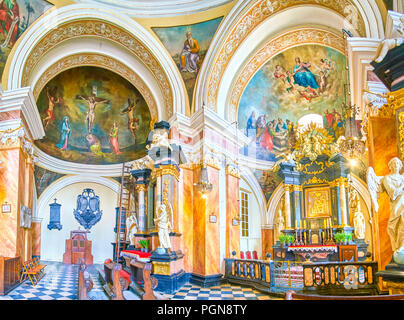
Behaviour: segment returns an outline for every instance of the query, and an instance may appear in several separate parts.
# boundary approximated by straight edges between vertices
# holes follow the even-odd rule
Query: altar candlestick
[[[306,228],[306,220],[303,220],[303,224],[305,230]]]
[[[297,220],[295,220],[295,229],[299,228],[298,227]]]

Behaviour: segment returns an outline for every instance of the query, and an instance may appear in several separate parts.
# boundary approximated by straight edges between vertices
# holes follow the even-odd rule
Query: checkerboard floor
[[[5,296],[0,296],[0,300],[77,300],[78,272],[78,265],[68,265],[60,263],[41,261],[42,264],[46,264],[45,272],[45,276],[39,281],[37,285],[33,286],[29,280],[25,281],[17,287],[11,291]],[[91,275],[94,284],[93,288],[90,292],[89,298],[96,300],[108,300],[98,279],[97,271],[95,266],[90,266],[87,270]]]
[[[273,297],[261,292],[251,288],[235,285],[225,284],[218,286],[206,288],[201,287],[193,284],[187,283],[179,290],[173,294],[165,294],[166,297],[171,300],[282,300],[279,298]]]
[[[68,265],[60,263],[41,261],[42,264],[46,264],[45,275],[34,287],[29,280],[24,282],[4,296],[0,296],[0,300],[77,300],[78,272],[78,265]],[[162,297],[172,300],[277,300],[280,298],[275,298],[251,288],[236,285],[224,284],[216,287],[204,288],[193,284],[187,283],[179,290],[173,294],[162,294]],[[98,269],[102,268],[101,264],[92,266],[88,266],[87,270],[91,275],[93,282],[93,288],[89,294],[89,300],[109,300],[103,289],[98,276]]]

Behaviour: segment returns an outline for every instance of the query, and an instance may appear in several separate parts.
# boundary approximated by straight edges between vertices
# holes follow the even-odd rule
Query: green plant
[[[287,242],[290,243],[294,243],[295,241],[295,236],[293,235],[287,235]]]
[[[342,240],[343,242],[345,237],[344,233],[340,232],[336,233],[334,236],[334,240],[338,243],[342,242]]]
[[[352,240],[352,234],[347,232],[345,232],[344,235],[344,240],[348,241],[348,242]]]
[[[279,236],[279,241],[283,244],[287,242],[287,237],[289,236],[282,234]]]
[[[138,241],[138,242],[141,247],[142,248],[146,248],[146,250],[149,246],[149,240],[142,240],[144,239]]]

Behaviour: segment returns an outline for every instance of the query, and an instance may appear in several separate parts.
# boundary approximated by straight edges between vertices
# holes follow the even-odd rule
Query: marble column
[[[286,229],[291,229],[291,221],[292,219],[291,214],[290,195],[290,185],[285,184],[284,186],[285,194],[284,196],[285,198],[284,202],[285,206],[284,205],[285,213],[285,219]]]
[[[302,190],[302,186],[300,185],[293,185],[292,188],[292,206],[294,214],[294,221],[297,221],[300,225],[298,226],[302,227],[301,216],[302,207],[301,209]]]
[[[146,215],[145,198],[147,194],[146,192],[149,181],[149,178],[151,173],[151,169],[142,169],[136,170],[131,171],[132,176],[136,179],[136,183],[135,188],[138,198],[137,219],[138,217],[138,228],[140,232],[145,232],[147,227]]]
[[[146,231],[146,223],[145,202],[145,191],[147,190],[147,186],[144,184],[138,184],[137,186],[136,184],[136,189],[138,197],[138,223],[139,231],[144,232]]]
[[[349,224],[348,220],[347,219],[347,206],[345,180],[344,178],[340,178],[339,182],[338,182],[340,190],[340,195],[341,215],[341,220],[342,226],[348,226]]]

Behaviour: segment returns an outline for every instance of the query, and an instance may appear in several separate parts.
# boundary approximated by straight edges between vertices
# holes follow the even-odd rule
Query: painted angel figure
[[[404,264],[404,175],[399,173],[403,167],[402,161],[399,158],[395,157],[389,161],[388,165],[390,172],[387,176],[377,176],[372,167],[369,167],[367,175],[368,183],[368,187],[374,207],[375,211],[378,212],[378,195],[385,190],[390,199],[390,215],[387,227],[387,232],[390,238],[392,249],[394,251],[393,258],[394,262],[400,264]]]

